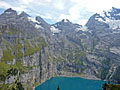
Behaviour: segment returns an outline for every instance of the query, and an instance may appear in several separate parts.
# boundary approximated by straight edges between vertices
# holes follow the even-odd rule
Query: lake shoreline
[[[69,78],[70,77],[77,78],[77,77],[90,80],[101,80],[101,79],[94,76],[90,76],[88,77],[87,75],[81,76],[83,75],[75,76],[71,76],[61,75],[59,76],[55,76],[58,77],[68,77]],[[52,78],[54,78],[53,76]]]

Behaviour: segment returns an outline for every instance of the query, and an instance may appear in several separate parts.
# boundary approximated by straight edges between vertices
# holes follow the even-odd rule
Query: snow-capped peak
[[[100,21],[98,22],[103,22],[109,25],[109,28],[114,30],[115,29],[120,28],[120,9],[119,9],[112,7],[113,8],[107,11],[103,11],[100,15],[99,13],[95,18],[95,20]]]
[[[120,9],[118,9],[114,7],[112,7],[112,9],[105,11],[104,10],[101,14],[100,12],[100,16],[104,18],[105,20],[108,19],[116,20],[120,20]]]
[[[23,11],[19,16],[24,17],[30,17],[27,13]]]

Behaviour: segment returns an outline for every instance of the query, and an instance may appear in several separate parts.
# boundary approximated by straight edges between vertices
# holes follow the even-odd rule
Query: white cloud
[[[0,1],[0,8],[5,8],[5,9],[13,6],[11,6],[11,5],[3,1]]]
[[[120,0],[72,0],[70,1],[74,2],[82,7],[84,7],[88,9],[88,11],[94,12],[98,12],[98,13],[104,10],[109,10],[110,8],[115,6],[116,7],[120,8]]]
[[[47,2],[51,2],[53,0],[46,0]]]
[[[26,13],[27,11],[24,6],[19,6],[21,7],[11,7],[14,9],[19,12],[25,11]]]
[[[18,12],[25,11],[26,11],[25,6],[22,5],[18,7],[17,6],[13,6],[8,3],[4,1],[0,1],[0,8],[2,8],[6,9],[11,8],[17,10]]]
[[[97,12],[98,13],[102,12],[104,10],[108,10],[112,8],[110,7],[115,7],[120,8],[120,0],[11,0],[11,2],[8,0],[0,0],[0,8],[2,8],[6,9],[11,7],[12,8],[20,12],[22,11],[26,11],[28,13],[33,16],[39,15],[46,19],[51,19],[51,21],[59,21],[63,19],[68,19],[73,22],[78,23],[83,25],[91,15]]]
[[[62,14],[58,17],[57,21],[59,21],[63,19],[70,19],[71,16],[69,15]]]
[[[43,18],[48,19],[52,19],[54,18],[50,15],[52,14],[47,13],[43,15],[40,16]]]
[[[78,8],[80,7],[78,5],[74,5],[76,6],[71,7],[68,12],[70,13],[68,14],[62,14],[58,17],[57,21],[59,21],[63,19],[68,19],[73,22],[76,22],[76,20],[78,24],[78,19],[79,21],[82,16],[81,17],[80,12],[82,8]]]
[[[69,12],[71,16],[73,19],[74,21],[77,17],[78,18],[82,17],[80,15],[80,9],[82,8],[78,8],[80,7],[76,5],[74,6],[73,7],[69,9]]]
[[[88,19],[81,19],[83,20],[78,20],[77,23],[81,25],[85,25],[87,23]]]
[[[60,10],[62,10],[66,7],[64,7],[64,2],[61,0],[57,0],[59,1],[53,2],[53,3],[55,7],[56,8]]]
[[[34,1],[35,0],[20,0],[18,1],[25,3],[23,4],[28,4]]]

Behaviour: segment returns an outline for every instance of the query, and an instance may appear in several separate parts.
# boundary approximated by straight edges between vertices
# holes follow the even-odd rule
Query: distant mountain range
[[[51,25],[46,22],[39,16],[34,18],[28,15],[25,11],[18,15],[16,11],[10,8],[4,11],[0,16],[0,71],[1,69],[0,76],[0,88],[4,90],[17,87],[20,90],[19,88],[22,87],[29,90],[33,90],[35,87],[48,79],[52,77],[59,76],[78,76],[86,78],[95,79],[111,80],[120,81],[120,9],[113,7],[110,11],[105,11],[101,14],[97,14],[97,13],[90,17],[88,21],[85,26],[73,23],[67,19],[64,19],[61,21]]]

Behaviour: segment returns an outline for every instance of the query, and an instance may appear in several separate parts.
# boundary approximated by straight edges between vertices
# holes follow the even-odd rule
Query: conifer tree
[[[57,90],[60,90],[59,85],[58,86]]]

